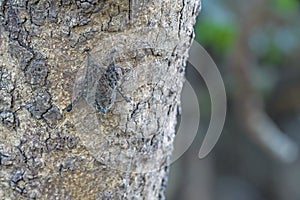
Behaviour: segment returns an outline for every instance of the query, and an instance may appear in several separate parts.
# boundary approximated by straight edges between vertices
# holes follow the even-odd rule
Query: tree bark
[[[190,46],[194,36],[193,27],[200,5],[198,0],[143,1],[139,4],[135,1],[98,1],[94,0],[80,1],[63,0],[59,1],[39,0],[2,0],[0,4],[0,132],[0,199],[164,199],[163,193],[167,180],[167,175],[175,129],[177,111],[180,103],[180,94],[184,78],[184,68]]]

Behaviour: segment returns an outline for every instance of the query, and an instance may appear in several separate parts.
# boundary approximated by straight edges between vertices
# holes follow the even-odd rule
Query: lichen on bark
[[[177,112],[184,75],[184,69],[188,49],[193,39],[193,26],[199,7],[199,2],[195,0],[183,1],[147,1],[135,10],[133,19],[132,1],[89,0],[83,1],[63,0],[59,1],[33,0],[0,0],[0,144],[0,197],[4,199],[163,199],[163,191],[166,184],[168,167],[171,154]],[[130,96],[130,101],[125,101],[123,96],[117,91],[115,102],[106,114],[96,111],[83,96],[74,102],[77,93],[76,84],[82,80],[87,61],[86,48],[97,65],[106,69],[110,60],[108,55],[115,49],[115,62],[121,69],[132,68],[129,75],[118,86],[126,96]]]

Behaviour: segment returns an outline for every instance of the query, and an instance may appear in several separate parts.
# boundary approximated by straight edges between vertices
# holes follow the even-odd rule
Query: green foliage
[[[280,12],[289,13],[296,13],[299,7],[299,3],[298,0],[274,0],[275,6]]]
[[[220,53],[223,53],[227,51],[232,45],[235,40],[236,36],[236,28],[234,24],[221,22],[217,22],[205,19],[198,20],[195,26],[196,39],[198,42],[206,47],[211,47],[216,50]]]
[[[264,63],[267,63],[272,64],[276,66],[276,65],[281,64],[281,63],[283,59],[283,53],[281,49],[275,44],[274,43],[270,43],[267,47],[266,51],[260,56],[260,61]]]

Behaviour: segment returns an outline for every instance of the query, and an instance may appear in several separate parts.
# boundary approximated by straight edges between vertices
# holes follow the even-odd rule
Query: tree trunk
[[[133,1],[90,0],[84,1],[14,0],[2,0],[0,4],[0,121],[0,199],[164,199],[163,190],[166,185],[168,166],[171,154],[177,113],[184,76],[184,68],[187,57],[187,53],[193,39],[193,26],[199,7],[199,0],[147,1],[140,3]]]

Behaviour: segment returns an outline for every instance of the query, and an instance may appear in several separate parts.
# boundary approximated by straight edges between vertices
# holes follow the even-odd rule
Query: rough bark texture
[[[199,7],[199,0],[147,1],[133,5],[133,1],[89,0],[84,1],[66,0],[55,1],[43,0],[0,0],[0,139],[0,199],[164,199],[163,191],[167,180],[168,162],[171,154],[178,107],[188,49],[193,39],[193,26]]]

